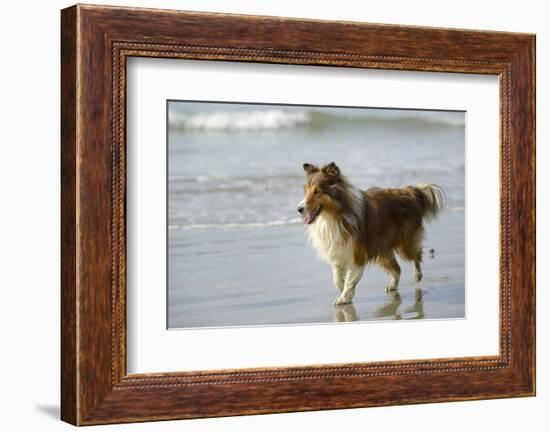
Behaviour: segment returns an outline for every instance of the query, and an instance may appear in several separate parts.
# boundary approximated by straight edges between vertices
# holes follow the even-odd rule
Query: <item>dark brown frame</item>
[[[77,5],[62,11],[61,41],[62,57],[61,127],[62,248],[61,416],[64,421],[78,425],[328,409],[525,396],[535,395],[535,35],[399,26],[110,7]],[[343,364],[319,366],[127,375],[125,357],[125,66],[128,56],[138,56],[211,60],[491,74],[500,76],[501,164],[500,355],[492,357],[469,357],[393,362]]]

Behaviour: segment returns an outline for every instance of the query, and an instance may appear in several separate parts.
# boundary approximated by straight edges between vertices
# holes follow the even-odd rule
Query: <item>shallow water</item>
[[[427,228],[424,250],[434,249],[434,259],[427,252],[423,266],[424,278],[420,284],[413,283],[412,264],[400,261],[402,273],[398,294],[385,294],[384,287],[387,282],[387,275],[375,266],[369,266],[357,288],[353,305],[333,307],[337,292],[332,284],[330,267],[318,258],[306,239],[301,226],[285,226],[256,228],[202,229],[173,232],[169,271],[169,284],[168,327],[174,328],[314,323],[325,323],[339,321],[456,318],[465,318],[464,261],[464,216],[462,212],[444,213]]]

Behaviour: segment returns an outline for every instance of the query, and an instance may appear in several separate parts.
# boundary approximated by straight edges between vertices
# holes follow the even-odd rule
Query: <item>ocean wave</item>
[[[184,230],[207,229],[247,228],[254,228],[273,227],[293,225],[297,225],[302,224],[302,220],[298,218],[294,219],[279,220],[266,222],[235,223],[214,223],[192,224],[171,224],[168,226],[169,230]]]
[[[269,110],[227,111],[195,113],[171,112],[169,116],[169,127],[175,131],[271,131],[306,127],[312,129],[320,129],[338,125],[371,124],[386,125],[391,122],[416,126],[426,125],[460,127],[464,127],[464,116],[460,116],[455,112],[414,111],[394,110],[352,111],[348,109],[342,113],[337,113],[335,108],[327,111],[309,109],[299,110],[269,109]]]
[[[204,131],[221,131],[223,130],[242,131],[277,130],[282,129],[294,128],[299,125],[309,122],[307,113],[303,111],[291,112],[286,112],[282,110],[269,110],[267,111],[227,112],[221,112],[190,114],[176,113],[170,115],[169,121],[170,127],[181,130]]]

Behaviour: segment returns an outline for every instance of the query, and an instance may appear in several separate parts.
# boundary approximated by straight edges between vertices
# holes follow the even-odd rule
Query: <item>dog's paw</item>
[[[385,292],[388,293],[397,291],[397,284],[393,283],[388,283],[385,287]]]
[[[414,279],[416,283],[422,282],[421,281],[423,277],[422,273],[420,272],[415,272],[414,275]]]
[[[351,304],[353,300],[340,296],[341,297],[337,298],[333,305],[337,306]]]

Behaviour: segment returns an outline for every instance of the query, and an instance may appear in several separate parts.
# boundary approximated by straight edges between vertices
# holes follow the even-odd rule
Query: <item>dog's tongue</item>
[[[311,223],[312,217],[312,215],[309,211],[305,216],[303,222],[304,220],[304,224],[306,224],[306,225]]]

